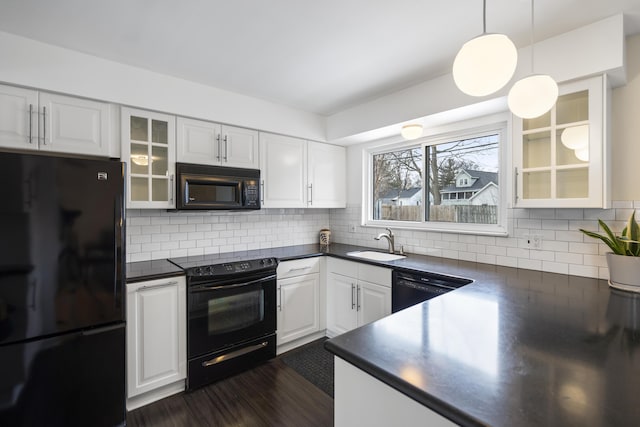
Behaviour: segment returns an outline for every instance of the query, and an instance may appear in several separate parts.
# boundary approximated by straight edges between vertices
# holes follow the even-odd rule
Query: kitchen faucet
[[[388,242],[389,246],[388,248],[388,252],[392,254],[395,253],[394,242],[394,235],[390,228],[385,228],[388,232],[387,234],[383,233],[379,234],[378,236],[373,239],[378,240],[382,238],[386,238]]]

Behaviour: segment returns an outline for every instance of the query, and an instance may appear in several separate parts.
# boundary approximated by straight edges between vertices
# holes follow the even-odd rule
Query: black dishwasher
[[[444,294],[473,282],[474,281],[469,279],[426,272],[410,272],[394,270],[392,276],[392,312],[394,313],[411,306]]]

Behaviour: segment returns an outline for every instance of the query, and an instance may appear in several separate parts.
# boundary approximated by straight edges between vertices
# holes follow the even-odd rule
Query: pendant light
[[[408,124],[403,126],[401,130],[401,134],[405,139],[410,140],[416,139],[422,136],[423,132],[423,128],[421,124]]]
[[[484,96],[496,92],[507,84],[514,74],[517,63],[517,49],[511,40],[504,34],[486,34],[486,0],[483,0],[483,34],[465,43],[456,56],[453,66],[453,78],[458,88],[463,92],[472,96]]]
[[[531,75],[516,82],[511,89],[508,95],[508,106],[512,113],[521,118],[526,119],[531,119],[541,116],[550,110],[556,102],[558,97],[558,87],[556,82],[548,75],[538,74],[534,74],[534,0],[531,0],[531,63],[532,73]]]

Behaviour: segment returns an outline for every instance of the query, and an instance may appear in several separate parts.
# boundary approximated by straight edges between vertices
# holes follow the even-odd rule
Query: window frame
[[[396,141],[373,145],[363,149],[363,164],[365,172],[363,176],[363,188],[361,225],[368,227],[386,227],[400,229],[466,234],[498,236],[508,236],[507,210],[513,201],[509,197],[509,189],[511,184],[507,178],[510,169],[511,125],[511,117],[507,112],[486,117],[458,122],[432,130],[431,134],[412,141]],[[500,197],[497,224],[477,224],[434,222],[424,221],[424,209],[422,222],[404,221],[373,220],[373,157],[377,154],[419,147],[423,149],[423,162],[422,181],[426,183],[426,173],[424,151],[427,146],[484,136],[498,133],[499,139],[498,155],[499,175],[498,182]],[[423,185],[423,200],[427,200],[425,193],[425,185]]]

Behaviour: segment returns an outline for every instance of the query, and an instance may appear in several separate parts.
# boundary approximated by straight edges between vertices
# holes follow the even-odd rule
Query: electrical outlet
[[[527,244],[527,248],[532,249],[541,249],[542,243],[542,236],[537,234],[531,234],[525,236]]]
[[[348,230],[351,233],[355,233],[356,231],[356,225],[354,224],[350,224],[349,223]]]

